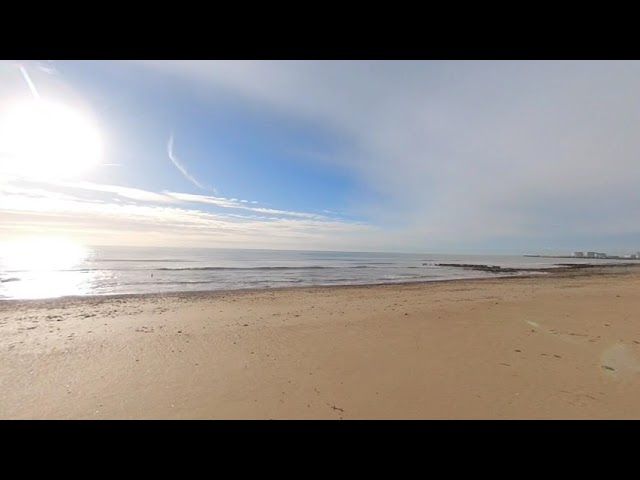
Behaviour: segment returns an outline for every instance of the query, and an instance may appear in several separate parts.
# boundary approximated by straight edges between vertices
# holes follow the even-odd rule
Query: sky
[[[567,253],[578,249],[630,254],[640,248],[640,63],[617,61],[6,61],[0,63],[0,240],[52,235],[97,245],[123,245],[451,253]],[[49,105],[44,121],[33,114],[17,116],[15,106],[34,103]]]

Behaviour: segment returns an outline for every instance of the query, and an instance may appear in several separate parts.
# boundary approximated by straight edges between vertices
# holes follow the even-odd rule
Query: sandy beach
[[[514,278],[358,287],[307,288],[240,292],[79,298],[0,302],[0,419],[625,419],[640,418],[640,268],[614,267]]]

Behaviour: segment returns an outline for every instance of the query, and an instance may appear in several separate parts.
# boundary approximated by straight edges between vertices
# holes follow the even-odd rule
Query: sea
[[[603,261],[586,259],[568,259],[497,255],[463,255],[314,251],[139,247],[91,247],[68,244],[32,244],[0,249],[0,300],[48,298],[72,296],[160,293],[196,291],[222,291],[292,287],[381,284],[435,281],[517,275],[512,273],[498,274],[437,265],[441,263],[490,265],[519,268],[551,268],[560,263],[594,263]],[[626,263],[622,260],[612,260],[605,263]]]

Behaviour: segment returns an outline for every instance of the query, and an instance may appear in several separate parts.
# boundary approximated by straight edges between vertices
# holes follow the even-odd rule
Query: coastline
[[[501,272],[493,272],[491,276],[481,277],[423,280],[415,281],[357,284],[347,284],[258,288],[247,288],[211,290],[191,290],[164,292],[144,293],[70,295],[49,298],[17,299],[12,298],[0,299],[0,306],[26,304],[37,305],[42,304],[46,305],[58,302],[83,302],[131,299],[184,298],[192,297],[202,299],[216,298],[228,295],[268,292],[304,291],[341,289],[366,289],[376,287],[399,287],[417,285],[428,285],[435,284],[488,282],[494,280],[510,280],[551,277],[558,278],[571,278],[577,275],[588,276],[625,273],[629,270],[637,268],[640,273],[640,263],[633,264],[558,264],[558,267],[524,268],[505,269]],[[477,270],[486,270],[487,265],[477,265]],[[516,270],[521,273],[513,274]],[[460,264],[461,270],[465,266]]]
[[[594,268],[559,270],[543,275],[494,276],[485,278],[392,284],[307,287],[133,295],[70,297],[45,300],[5,300],[0,303],[0,383],[5,386],[0,402],[0,418],[288,418],[331,419],[384,418],[640,418],[640,336],[635,325],[635,314],[640,308],[640,271],[633,265],[598,266]]]

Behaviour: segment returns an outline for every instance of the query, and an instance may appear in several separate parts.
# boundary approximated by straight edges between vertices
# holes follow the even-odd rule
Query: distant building
[[[573,257],[584,257],[584,252],[580,251],[576,251],[578,252],[573,252]]]
[[[589,258],[596,258],[597,252],[587,252],[586,256]]]
[[[598,252],[597,254],[596,252],[596,258],[607,258],[607,254]]]

